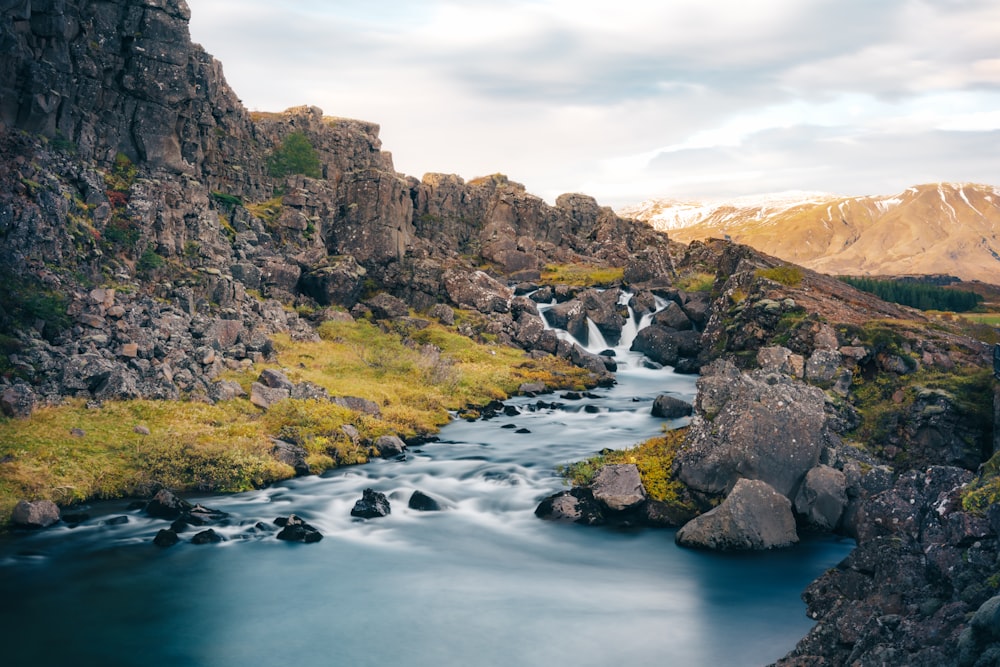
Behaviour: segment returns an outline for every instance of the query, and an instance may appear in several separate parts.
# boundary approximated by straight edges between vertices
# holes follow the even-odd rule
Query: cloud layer
[[[329,115],[356,117],[381,123],[384,146],[393,153],[397,169],[418,176],[426,172],[456,172],[467,178],[502,171],[548,200],[565,191],[584,191],[613,206],[656,196],[722,197],[792,189],[828,191],[851,195],[894,192],[914,183],[942,180],[1000,183],[1000,4],[992,0],[715,0],[673,0],[669,3],[557,0],[382,2],[300,0],[278,3],[268,0],[190,0],[192,37],[223,62],[230,83],[250,109],[277,110],[306,103],[319,106]]]

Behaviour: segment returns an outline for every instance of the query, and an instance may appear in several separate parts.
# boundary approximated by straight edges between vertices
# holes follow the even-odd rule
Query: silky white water
[[[618,349],[618,385],[574,402],[555,395],[510,400],[522,413],[474,422],[456,421],[442,429],[440,440],[411,449],[402,460],[382,461],[289,481],[257,492],[191,499],[232,514],[227,525],[216,528],[228,541],[199,547],[186,541],[196,530],[182,534],[182,543],[165,550],[152,545],[153,535],[167,524],[124,509],[124,503],[93,505],[92,519],[73,529],[62,525],[39,533],[10,535],[0,540],[0,628],[4,665],[137,665],[152,666],[339,665],[462,666],[762,665],[785,654],[812,625],[798,596],[808,582],[843,558],[853,545],[827,538],[772,553],[734,556],[682,550],[673,544],[673,530],[592,528],[541,521],[532,512],[543,497],[565,488],[555,468],[608,448],[624,448],[659,433],[665,422],[650,416],[651,401],[661,392],[692,400],[695,378],[642,367],[639,357]],[[302,516],[326,536],[317,544],[290,544],[276,540],[273,532],[250,533],[252,525],[292,513]],[[366,487],[387,493],[393,506],[389,517],[364,521],[349,516],[354,503]],[[418,489],[440,501],[439,513],[407,509],[409,494]],[[107,518],[127,515],[128,523],[108,526]],[[562,402],[562,407],[535,407],[539,400]]]

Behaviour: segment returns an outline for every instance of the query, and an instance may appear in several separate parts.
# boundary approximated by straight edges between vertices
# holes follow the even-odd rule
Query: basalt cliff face
[[[245,369],[271,357],[275,332],[311,340],[319,323],[331,317],[365,317],[384,323],[416,313],[452,324],[455,308],[473,312],[458,331],[542,355],[557,354],[590,371],[595,382],[610,381],[615,362],[558,339],[540,317],[536,302],[560,302],[547,313],[551,323],[585,335],[588,317],[609,341],[622,334],[621,286],[628,284],[635,313],[653,313],[658,297],[669,302],[634,345],[651,359],[690,372],[705,369],[693,423],[671,470],[697,511],[723,502],[726,520],[701,524],[757,526],[746,514],[762,502],[783,516],[773,544],[793,542],[798,530],[836,530],[859,539],[857,554],[809,588],[810,613],[822,621],[785,664],[971,664],[997,647],[1000,631],[989,605],[998,571],[996,509],[976,512],[961,505],[962,488],[993,453],[993,413],[983,396],[990,393],[987,346],[914,311],[887,304],[827,277],[732,243],[715,241],[684,246],[643,224],[624,220],[586,195],[566,194],[551,206],[500,174],[467,182],[456,175],[428,174],[420,180],[397,173],[373,123],[329,117],[309,106],[271,114],[248,114],[224,81],[221,65],[188,39],[188,6],[181,0],[0,0],[0,328],[0,408],[13,417],[72,396],[89,401],[146,398],[225,401],[232,384],[217,381],[227,369]],[[549,263],[619,269],[621,278],[607,291],[554,285],[525,296]],[[304,137],[318,160],[312,175],[275,176],[270,161],[293,137]],[[588,495],[575,489],[571,506]],[[721,545],[760,542],[722,539]]]
[[[313,330],[291,310],[295,306],[354,308],[361,298],[384,290],[423,311],[438,303],[482,309],[493,316],[489,333],[502,343],[535,338],[540,320],[511,312],[505,280],[531,280],[549,262],[625,266],[637,277],[670,271],[677,247],[653,230],[627,223],[585,195],[563,195],[552,207],[500,174],[468,183],[456,176],[430,174],[420,181],[396,172],[379,139],[377,124],[324,116],[318,108],[302,107],[275,114],[248,114],[224,80],[221,65],[188,38],[189,7],[181,0],[78,2],[4,2],[0,40],[5,56],[0,74],[0,236],[0,261],[8,287],[1,315],[8,338],[7,366],[49,400],[72,394],[100,398],[208,394],[213,377],[228,366],[246,364],[268,353],[267,334],[283,330],[308,338]],[[317,176],[271,177],[267,161],[291,134],[305,135],[320,161]],[[216,350],[209,365],[191,359],[190,349]]]

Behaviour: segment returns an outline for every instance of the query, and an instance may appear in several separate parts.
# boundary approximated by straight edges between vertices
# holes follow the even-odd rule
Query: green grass
[[[607,287],[621,283],[625,270],[621,267],[609,267],[581,264],[548,264],[541,275],[541,283],[547,285],[567,285],[585,287]]]
[[[789,265],[784,265],[767,269],[757,269],[756,275],[763,278],[774,281],[787,286],[796,286],[801,283],[803,276],[802,271],[797,267]]]
[[[247,391],[264,366],[282,369],[295,382],[312,381],[336,396],[358,396],[378,403],[382,417],[359,414],[323,400],[285,400],[264,413],[242,398],[210,406],[199,401],[108,401],[99,409],[88,409],[82,400],[39,409],[27,420],[0,419],[0,459],[10,457],[0,467],[0,524],[6,522],[17,500],[48,498],[64,505],[89,499],[146,496],[163,486],[179,491],[235,492],[254,488],[294,475],[293,469],[271,458],[271,436],[295,442],[306,449],[311,470],[316,473],[335,466],[365,462],[370,454],[366,446],[353,443],[340,428],[349,423],[367,439],[390,433],[404,437],[433,433],[457,412],[510,396],[521,383],[543,380],[553,388],[583,388],[588,375],[560,359],[532,360],[521,350],[477,343],[437,324],[409,332],[385,332],[369,322],[327,322],[320,327],[321,342],[297,342],[284,335],[276,337],[277,360],[243,373],[227,373],[224,379],[235,380]],[[149,428],[151,434],[143,437],[132,430],[139,425]],[[83,432],[82,436],[71,435],[75,428]]]
[[[716,277],[713,273],[696,272],[678,277],[674,284],[677,288],[687,292],[710,292],[713,288]]]

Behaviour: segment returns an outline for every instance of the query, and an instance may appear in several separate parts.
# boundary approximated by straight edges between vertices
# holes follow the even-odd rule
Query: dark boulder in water
[[[213,530],[211,529],[207,529],[196,534],[191,538],[191,543],[197,545],[210,544],[222,542],[224,538]]]
[[[173,546],[178,543],[179,539],[177,533],[169,529],[161,529],[154,538],[153,542],[156,546],[165,548]]]
[[[377,518],[387,516],[391,511],[389,502],[385,494],[373,490],[369,488],[363,491],[363,497],[357,501],[351,512],[351,515],[360,518]]]
[[[439,502],[421,491],[415,490],[411,496],[408,503],[408,508],[420,511],[439,511],[441,508]]]
[[[286,517],[280,517],[275,519],[274,523],[283,528],[276,536],[278,540],[308,543],[314,543],[320,541],[323,537],[321,533],[314,527],[295,515],[293,514]]]
[[[595,500],[591,491],[583,487],[576,487],[570,490],[557,493],[542,500],[534,512],[536,516],[543,519],[560,522],[576,523],[586,525],[602,525],[606,523],[602,504]]]

